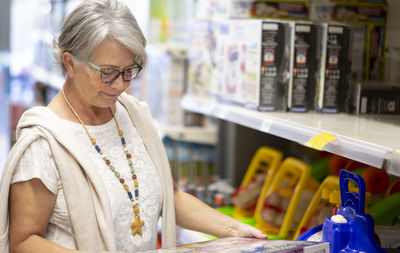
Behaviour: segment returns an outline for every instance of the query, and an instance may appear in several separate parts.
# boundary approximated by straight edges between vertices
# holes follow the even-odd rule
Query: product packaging
[[[321,27],[313,23],[298,22],[292,23],[293,29],[290,31],[292,32],[290,49],[291,47],[290,68],[289,66],[291,75],[289,79],[289,83],[287,93],[287,107],[288,111],[297,112],[305,112],[313,109],[314,107],[315,93],[318,76],[318,69],[320,62],[320,49],[321,45],[320,41],[321,33]]]
[[[345,111],[345,106],[348,96],[349,84],[350,62],[351,57],[349,48],[352,43],[351,38],[350,29],[348,26],[341,24],[334,24],[322,23],[321,63],[319,78],[319,82],[317,88],[317,96],[316,107],[317,111],[329,113],[335,113]]]

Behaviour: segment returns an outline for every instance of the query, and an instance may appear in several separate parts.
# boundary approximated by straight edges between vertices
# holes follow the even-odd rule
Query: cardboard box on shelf
[[[320,62],[321,30],[320,26],[312,23],[300,22],[292,23],[293,26],[291,40],[291,50],[290,67],[289,67],[291,75],[289,81],[287,93],[287,107],[288,111],[299,112],[305,112],[314,109],[315,92],[318,79],[317,73]]]
[[[288,78],[289,49],[290,29],[289,23],[284,21],[256,19],[231,19],[222,22],[216,32],[216,62],[214,81],[211,89],[213,94],[218,94],[218,97],[222,102],[243,105],[249,108],[265,111],[283,110],[285,106],[285,88]]]
[[[352,95],[351,102],[349,110],[351,113],[362,114],[400,114],[400,85],[389,84],[381,83],[358,83],[352,86]]]
[[[317,111],[329,113],[335,113],[345,111],[345,106],[348,97],[350,65],[350,50],[351,40],[350,29],[348,26],[341,24],[331,24],[325,23],[321,25],[323,29],[322,34],[321,59],[321,64],[319,76],[319,82],[317,86],[316,109]]]
[[[309,20],[310,14],[310,0],[268,0],[258,0],[252,1],[251,10],[251,16],[257,18],[269,18],[289,20]]]
[[[385,0],[352,0],[348,1],[330,0],[313,0],[311,5],[310,18],[311,20],[321,22],[340,22],[354,24],[364,25],[366,30],[365,47],[364,53],[365,57],[363,66],[364,72],[363,80],[373,80],[378,81],[383,79],[384,74],[385,45],[387,14],[387,4]]]

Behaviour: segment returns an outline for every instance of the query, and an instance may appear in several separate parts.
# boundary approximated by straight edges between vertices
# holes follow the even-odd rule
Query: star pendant
[[[144,221],[140,220],[139,214],[135,216],[135,221],[130,224],[130,226],[132,229],[132,235],[139,234],[141,237],[142,233],[142,226],[144,226]]]

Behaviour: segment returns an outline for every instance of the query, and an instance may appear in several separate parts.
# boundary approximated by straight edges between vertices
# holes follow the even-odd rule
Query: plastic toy
[[[310,165],[306,164],[298,159],[289,157],[284,160],[276,173],[273,182],[268,186],[269,182],[266,182],[263,187],[260,197],[257,204],[256,210],[254,215],[257,222],[256,227],[258,228],[268,235],[277,235],[283,238],[290,238],[293,230],[293,222],[303,191],[310,176]]]
[[[257,151],[252,160],[240,186],[236,193],[232,198],[232,202],[235,207],[233,213],[234,218],[240,219],[253,216],[254,208],[252,211],[252,207],[256,205],[259,196],[262,188],[264,184],[270,185],[277,169],[281,162],[283,154],[281,152],[266,146],[261,146]],[[256,182],[257,174],[263,174],[263,180],[260,182],[258,179],[258,186],[254,185],[254,182]],[[252,188],[251,193],[246,189]],[[234,203],[243,204],[242,206],[236,205]],[[250,185],[253,184],[253,187]]]
[[[376,225],[391,225],[389,226],[395,225],[396,222],[400,214],[400,192],[393,194],[377,202],[373,205],[370,207],[370,211],[371,215],[374,219]]]
[[[388,188],[389,184],[389,177],[386,171],[382,169],[380,169],[373,167],[369,166],[367,167],[366,167],[361,176],[364,180],[366,185],[366,191],[370,192],[373,194],[378,194],[382,193]]]
[[[334,210],[333,209],[337,207],[335,202],[335,198],[339,192],[339,178],[336,176],[328,176],[322,183],[308,207],[299,225],[295,234],[294,238],[297,238],[311,228],[320,225],[324,222],[325,218],[329,217],[333,214]]]
[[[347,221],[347,223],[339,223],[333,222],[331,218],[326,218],[323,227],[322,241],[330,243],[330,252],[334,253],[338,252],[343,253],[374,252],[379,253],[384,252],[378,245],[374,237],[374,219],[369,215],[364,213],[365,203],[365,183],[362,177],[354,173],[345,170],[341,170],[339,176],[342,205],[338,209],[337,214],[342,215]],[[359,193],[349,191],[349,182],[350,180],[358,185]]]

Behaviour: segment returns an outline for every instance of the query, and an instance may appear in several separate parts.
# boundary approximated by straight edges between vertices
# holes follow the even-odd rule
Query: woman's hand
[[[239,224],[237,229],[236,232],[234,232],[233,236],[244,237],[251,237],[261,239],[266,239],[269,237],[259,230],[247,224],[243,223],[242,223],[240,224]]]

